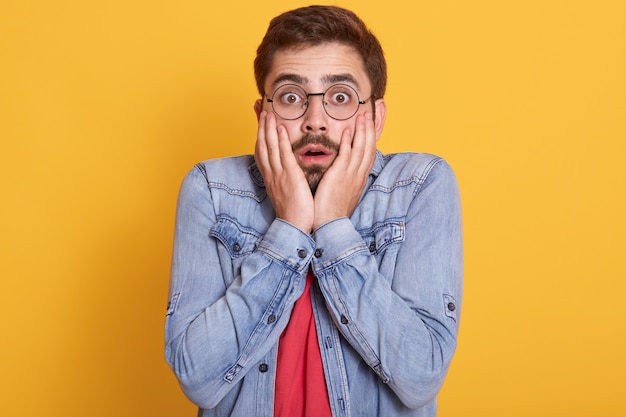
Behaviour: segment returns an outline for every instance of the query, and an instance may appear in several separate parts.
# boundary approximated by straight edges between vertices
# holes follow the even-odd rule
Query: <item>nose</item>
[[[328,116],[324,108],[323,101],[324,98],[322,94],[310,94],[308,97],[308,106],[304,116],[302,127],[303,133],[326,133],[328,126]]]

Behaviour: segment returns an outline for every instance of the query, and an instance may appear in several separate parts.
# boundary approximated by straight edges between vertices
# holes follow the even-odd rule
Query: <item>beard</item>
[[[292,144],[292,149],[294,153],[298,150],[310,144],[318,144],[323,146],[329,150],[333,151],[337,154],[339,150],[339,145],[336,143],[331,141],[327,136],[309,133],[307,133],[300,139]],[[312,165],[310,166],[301,167],[313,195],[314,195],[321,180],[328,167],[320,165]]]
[[[313,195],[315,195],[318,186],[327,168],[318,165],[302,168],[308,183],[310,189]]]

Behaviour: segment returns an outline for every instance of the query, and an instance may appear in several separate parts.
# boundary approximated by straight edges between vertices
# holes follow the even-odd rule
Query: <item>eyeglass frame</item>
[[[321,93],[309,93],[300,85],[292,83],[288,83],[279,86],[274,91],[271,98],[265,95],[267,102],[271,104],[275,114],[282,119],[291,121],[300,119],[305,115],[308,110],[310,101],[309,102],[309,97],[314,96],[322,96],[322,106],[326,114],[331,118],[338,121],[344,121],[356,116],[361,105],[365,104],[376,96],[371,95],[366,99],[361,101],[358,93],[354,87],[344,83],[336,83],[331,85]],[[348,117],[339,119],[328,113],[324,99],[325,94],[331,89],[337,86],[345,86],[353,90],[356,94],[358,106],[356,108],[353,114]],[[277,91],[286,86],[294,86],[300,89],[305,93],[306,101],[303,105],[304,106],[304,110],[301,115],[295,118],[286,118],[280,115],[274,108],[274,97]],[[375,112],[375,108],[372,100],[372,111]]]

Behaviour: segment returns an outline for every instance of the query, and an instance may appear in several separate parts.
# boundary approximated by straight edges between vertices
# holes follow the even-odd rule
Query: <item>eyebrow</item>
[[[358,91],[359,85],[355,78],[350,74],[328,74],[322,77],[322,83],[328,85],[328,84],[345,83],[351,84],[357,88]],[[273,81],[272,86],[275,90],[280,84],[287,82],[291,82],[300,85],[306,85],[310,83],[309,79],[296,74],[290,73],[281,74]]]
[[[281,74],[273,81],[272,86],[274,89],[285,82],[290,82],[301,85],[305,85],[309,83],[308,79],[299,75],[290,73]]]
[[[355,78],[350,74],[329,74],[322,78],[324,84],[346,83],[354,85],[358,89],[359,85]]]

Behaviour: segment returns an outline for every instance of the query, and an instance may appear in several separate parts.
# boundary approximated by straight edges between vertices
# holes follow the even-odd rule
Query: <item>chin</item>
[[[309,186],[309,187],[314,195],[316,191],[318,186],[327,168],[320,166],[312,166],[303,168],[303,170]]]

